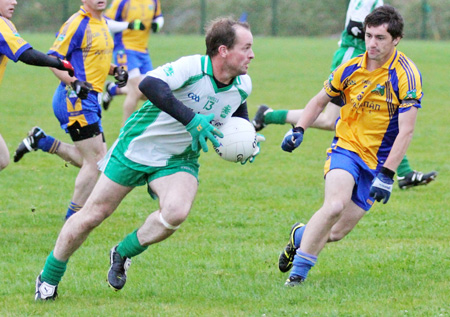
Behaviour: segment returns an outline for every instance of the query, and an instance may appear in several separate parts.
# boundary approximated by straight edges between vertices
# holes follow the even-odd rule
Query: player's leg
[[[300,118],[302,114],[304,109],[286,110],[274,110],[265,105],[261,105],[258,109],[256,114],[252,121],[255,128],[255,130],[259,131],[269,124],[291,124],[295,126]],[[333,103],[329,103],[325,109],[318,117],[310,127],[326,130],[334,130],[335,124],[340,112],[340,107],[339,107]]]
[[[129,77],[127,85],[127,91],[128,91],[123,104],[123,116],[122,125],[124,125],[126,121],[136,109],[137,105],[140,100],[142,96],[142,92],[139,90],[138,86],[142,79],[142,77],[138,69],[134,69],[129,72]]]
[[[116,290],[122,289],[126,282],[126,276],[128,268],[131,262],[131,258],[138,255],[146,250],[148,246],[166,239],[175,232],[188,215],[194,200],[197,191],[198,183],[196,176],[192,174],[184,172],[176,172],[176,173],[154,179],[149,184],[149,190],[159,198],[160,208],[148,216],[144,224],[138,229],[129,234],[116,246],[110,252],[111,265],[108,275],[108,282],[111,287]]]
[[[68,260],[73,253],[79,248],[86,239],[91,231],[100,224],[105,219],[112,214],[125,196],[134,188],[123,186],[111,180],[106,175],[102,174],[84,207],[75,215],[66,221],[59,235],[54,249],[47,258],[43,269],[36,281],[36,287],[35,300],[52,300],[56,298],[58,285],[62,278],[66,270]]]
[[[6,168],[10,161],[9,155],[9,151],[7,146],[0,133],[0,171],[5,168]]]
[[[428,173],[424,173],[417,171],[413,170],[410,165],[406,155],[405,155],[398,168],[397,169],[397,178],[400,189],[406,189],[412,187],[421,185],[425,185],[432,181],[437,177],[437,171],[432,171]]]
[[[90,125],[82,127],[69,127],[69,131],[74,142],[74,145],[82,158],[82,164],[79,172],[76,178],[74,191],[65,218],[66,220],[82,208],[94,187],[98,177],[98,170],[97,163],[106,155],[106,145],[104,141],[104,138],[98,123],[94,123]]]
[[[14,162],[19,162],[25,154],[39,149],[47,153],[51,154],[55,154],[61,158],[65,161],[77,167],[81,167],[83,159],[77,148],[73,144],[69,144],[56,139],[52,136],[45,133],[42,129],[38,127],[33,127],[30,131],[25,139],[24,138],[17,148],[14,155]]]
[[[346,207],[338,221],[334,224],[332,228],[327,242],[335,242],[340,240],[344,238],[347,234],[351,232],[356,225],[362,218],[367,212],[352,201],[350,201]]]
[[[297,250],[294,258],[292,270],[288,279],[285,285],[290,286],[295,286],[301,283],[305,280],[310,269],[315,265],[318,255],[328,241],[330,236],[332,227],[339,221],[351,200],[353,189],[355,182],[352,174],[342,169],[333,169],[327,173],[325,181],[325,198],[322,206],[311,218],[305,227],[300,246]]]

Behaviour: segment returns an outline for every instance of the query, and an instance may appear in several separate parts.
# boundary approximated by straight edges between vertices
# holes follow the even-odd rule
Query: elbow
[[[139,83],[138,87],[141,92],[145,95],[146,95],[145,91],[146,92],[148,88],[147,87],[149,86],[148,81],[148,77],[146,77]]]

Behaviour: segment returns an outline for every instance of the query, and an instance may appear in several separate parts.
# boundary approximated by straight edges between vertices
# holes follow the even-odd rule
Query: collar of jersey
[[[398,53],[397,49],[395,48],[393,53],[391,56],[381,68],[388,69],[388,70],[392,68],[393,68],[394,63],[397,59],[399,54]],[[360,62],[359,66],[362,68],[367,69],[367,51],[366,51],[363,56]]]
[[[202,71],[203,73],[208,75],[216,93],[221,92],[227,91],[233,87],[234,86],[238,85],[242,82],[241,81],[239,76],[235,77],[232,83],[232,84],[222,88],[218,88],[217,85],[214,80],[213,75],[213,69],[211,60],[208,55],[204,55],[201,59]]]

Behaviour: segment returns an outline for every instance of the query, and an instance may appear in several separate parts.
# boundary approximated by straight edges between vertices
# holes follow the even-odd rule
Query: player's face
[[[90,11],[94,11],[98,13],[104,11],[106,8],[107,4],[107,0],[82,0],[83,3],[86,8]]]
[[[8,19],[11,19],[13,15],[16,4],[17,6],[17,1],[15,0],[0,0],[0,15]]]
[[[366,50],[368,53],[368,58],[377,62],[383,64],[390,58],[393,53],[396,46],[400,40],[400,38],[393,39],[389,32],[387,30],[387,23],[379,26],[369,27],[366,28],[365,38]]]
[[[228,50],[227,61],[229,68],[236,73],[232,75],[236,76],[246,74],[248,70],[248,66],[252,59],[255,57],[252,49],[253,39],[251,32],[243,27],[237,25],[236,30],[236,40],[235,44],[232,48]]]

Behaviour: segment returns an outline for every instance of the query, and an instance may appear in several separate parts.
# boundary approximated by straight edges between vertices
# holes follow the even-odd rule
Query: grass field
[[[53,303],[35,303],[33,299],[35,279],[53,247],[72,193],[77,169],[41,151],[26,155],[20,163],[13,163],[0,173],[0,277],[0,315],[125,316],[284,316],[301,315],[326,316],[450,316],[450,220],[449,211],[450,165],[448,157],[450,150],[448,80],[450,42],[424,42],[403,40],[398,48],[412,58],[422,72],[425,96],[408,156],[413,167],[423,171],[438,170],[437,181],[427,186],[401,191],[395,187],[388,205],[376,204],[350,235],[340,242],[326,246],[303,288],[287,289],[282,285],[287,276],[277,270],[278,254],[286,243],[291,225],[297,221],[307,221],[323,200],[322,170],[326,149],[332,138],[332,132],[309,129],[301,148],[292,154],[281,152],[280,142],[288,126],[272,126],[262,131],[267,140],[254,164],[243,166],[223,161],[212,151],[202,155],[199,192],[190,216],[175,235],[133,259],[126,288],[116,293],[107,287],[106,276],[109,265],[109,249],[142,223],[146,216],[158,207],[149,197],[144,187],[138,188],[129,195],[115,213],[97,229],[71,259],[59,290],[60,299]],[[266,103],[275,108],[302,108],[311,97],[318,92],[327,76],[331,57],[336,47],[336,39],[274,38],[255,38],[254,49],[256,56],[250,67],[254,90],[248,101],[250,116],[254,114],[259,104]],[[34,125],[39,125],[48,133],[65,141],[71,140],[61,130],[52,110],[51,101],[57,81],[49,70],[9,62],[1,88],[1,132],[12,155],[18,143]],[[187,54],[204,53],[204,39],[198,36],[184,37],[158,35],[150,40],[154,67]],[[117,98],[102,118],[108,145],[116,139],[121,123],[121,98]],[[46,52],[52,42],[52,35],[20,34],[37,48]]]

